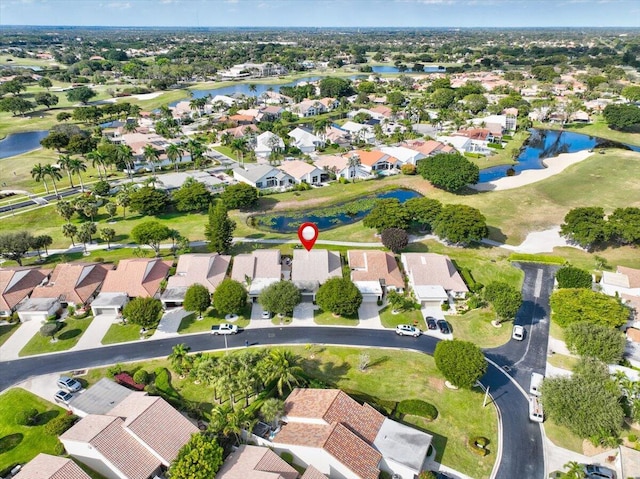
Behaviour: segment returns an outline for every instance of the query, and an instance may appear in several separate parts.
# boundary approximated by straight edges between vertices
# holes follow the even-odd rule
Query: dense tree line
[[[621,245],[640,245],[640,208],[635,207],[617,208],[610,214],[605,217],[604,209],[600,207],[578,207],[569,211],[565,217],[560,231],[562,235],[573,241],[577,244],[589,250],[601,245],[608,241]]]

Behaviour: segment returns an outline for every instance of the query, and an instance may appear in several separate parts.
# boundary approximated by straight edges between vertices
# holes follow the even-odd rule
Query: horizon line
[[[0,26],[5,28],[10,27],[59,28],[140,28],[149,29],[160,28],[164,29],[168,28],[185,29],[209,29],[213,28],[230,30],[235,29],[341,29],[400,29],[423,30],[444,30],[459,29],[471,30],[494,29],[560,29],[564,28],[573,29],[581,29],[585,28],[600,29],[621,29],[640,30],[640,26],[627,26],[615,25],[605,26],[585,25],[575,26],[565,25],[511,26],[396,26],[369,26],[365,25],[355,26],[324,26],[302,25],[278,26],[274,25],[270,26],[265,25],[261,26],[239,25],[234,26],[212,25],[208,26],[194,25],[65,25],[23,24],[2,24],[0,21]]]

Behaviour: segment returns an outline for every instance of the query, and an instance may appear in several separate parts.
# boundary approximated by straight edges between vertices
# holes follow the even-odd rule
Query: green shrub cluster
[[[470,291],[476,293],[482,290],[484,286],[482,283],[476,282],[471,273],[470,269],[466,268],[459,268],[460,273],[463,279],[467,285]]]
[[[144,384],[144,385],[148,384],[149,380],[149,375],[146,370],[142,369],[140,369],[134,373],[133,378],[134,381],[139,384]]]
[[[419,416],[431,421],[436,419],[438,415],[437,409],[434,405],[419,399],[410,399],[399,402],[397,408],[397,413]]]
[[[33,408],[18,411],[15,416],[15,420],[16,424],[24,426],[31,426],[35,424],[39,413],[37,409]]]
[[[78,418],[77,416],[70,414],[63,414],[52,419],[45,425],[44,430],[47,434],[54,436],[59,436],[72,427]]]
[[[486,437],[478,436],[477,437],[473,437],[469,439],[468,444],[472,452],[480,456],[485,456],[489,454],[489,450],[485,447],[489,444],[489,440]]]
[[[542,263],[555,264],[564,264],[567,262],[563,257],[551,255],[530,254],[522,253],[512,253],[509,257],[509,261],[530,262]]]
[[[123,372],[123,366],[119,363],[112,366],[110,366],[107,370],[107,376],[112,379],[117,375]]]

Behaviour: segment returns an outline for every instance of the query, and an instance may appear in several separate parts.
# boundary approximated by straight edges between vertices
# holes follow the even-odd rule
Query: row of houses
[[[251,301],[255,301],[266,287],[283,279],[292,281],[301,292],[304,300],[313,301],[320,286],[330,278],[342,276],[342,261],[339,253],[324,249],[294,250],[292,260],[282,258],[279,249],[267,249],[234,256],[232,268],[232,256],[213,254],[187,254],[180,256],[174,274],[168,276],[173,262],[155,258],[122,259],[114,269],[113,265],[93,263],[65,263],[56,265],[53,271],[36,268],[0,268],[0,316],[9,317],[15,310],[22,321],[35,320],[43,321],[70,305],[76,308],[91,308],[94,315],[119,315],[130,298],[143,297],[157,297],[168,307],[182,305],[187,288],[194,284],[204,285],[212,294],[230,270],[230,277],[244,285]],[[451,298],[462,297],[468,290],[452,262],[447,256],[430,253],[403,253],[400,259],[408,280],[408,286],[423,305],[439,305]],[[378,250],[348,250],[347,257],[351,278],[362,294],[364,301],[379,301],[390,290],[401,292],[406,288],[404,276],[394,256],[390,253]],[[166,289],[161,289],[167,276]]]
[[[369,405],[359,403],[339,389],[320,390],[295,388],[285,400],[283,416],[276,427],[261,423],[243,433],[243,438],[255,445],[242,445],[229,455],[216,475],[216,479],[324,479],[330,478],[351,479],[377,479],[382,470],[401,479],[412,479],[423,470],[435,454],[431,435],[389,419]],[[196,425],[161,398],[138,391],[132,391],[104,377],[99,382],[70,401],[68,408],[82,419],[59,437],[68,455],[109,479],[147,479],[162,477],[181,449],[198,430]],[[40,454],[21,469],[14,479],[86,479],[90,477],[68,458]],[[307,469],[302,475],[276,454],[292,454],[295,463]]]

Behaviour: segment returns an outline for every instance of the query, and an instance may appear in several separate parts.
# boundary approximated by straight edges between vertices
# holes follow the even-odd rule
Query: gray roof
[[[378,451],[382,454],[385,459],[389,459],[412,469],[418,474],[424,461],[430,445],[433,439],[431,435],[389,419],[386,417],[375,439],[373,444]]]
[[[171,302],[180,302],[184,301],[185,294],[188,288],[186,287],[175,287],[173,288],[167,288],[162,294],[160,299],[164,301]]]
[[[245,169],[239,168],[235,168],[234,172],[250,181],[255,183],[266,175],[272,173],[275,178],[278,174],[282,175],[284,173],[279,170],[269,165],[262,164],[260,165],[252,166]]]
[[[103,378],[94,385],[82,393],[74,396],[69,405],[76,411],[80,412],[80,415],[96,414],[103,415],[107,413],[132,393],[132,391],[107,378]]]
[[[127,295],[124,293],[118,293],[102,292],[91,302],[91,307],[122,307],[127,303],[128,299]]]
[[[59,302],[59,298],[29,298],[16,309],[20,312],[44,312],[49,311],[54,304]]]

